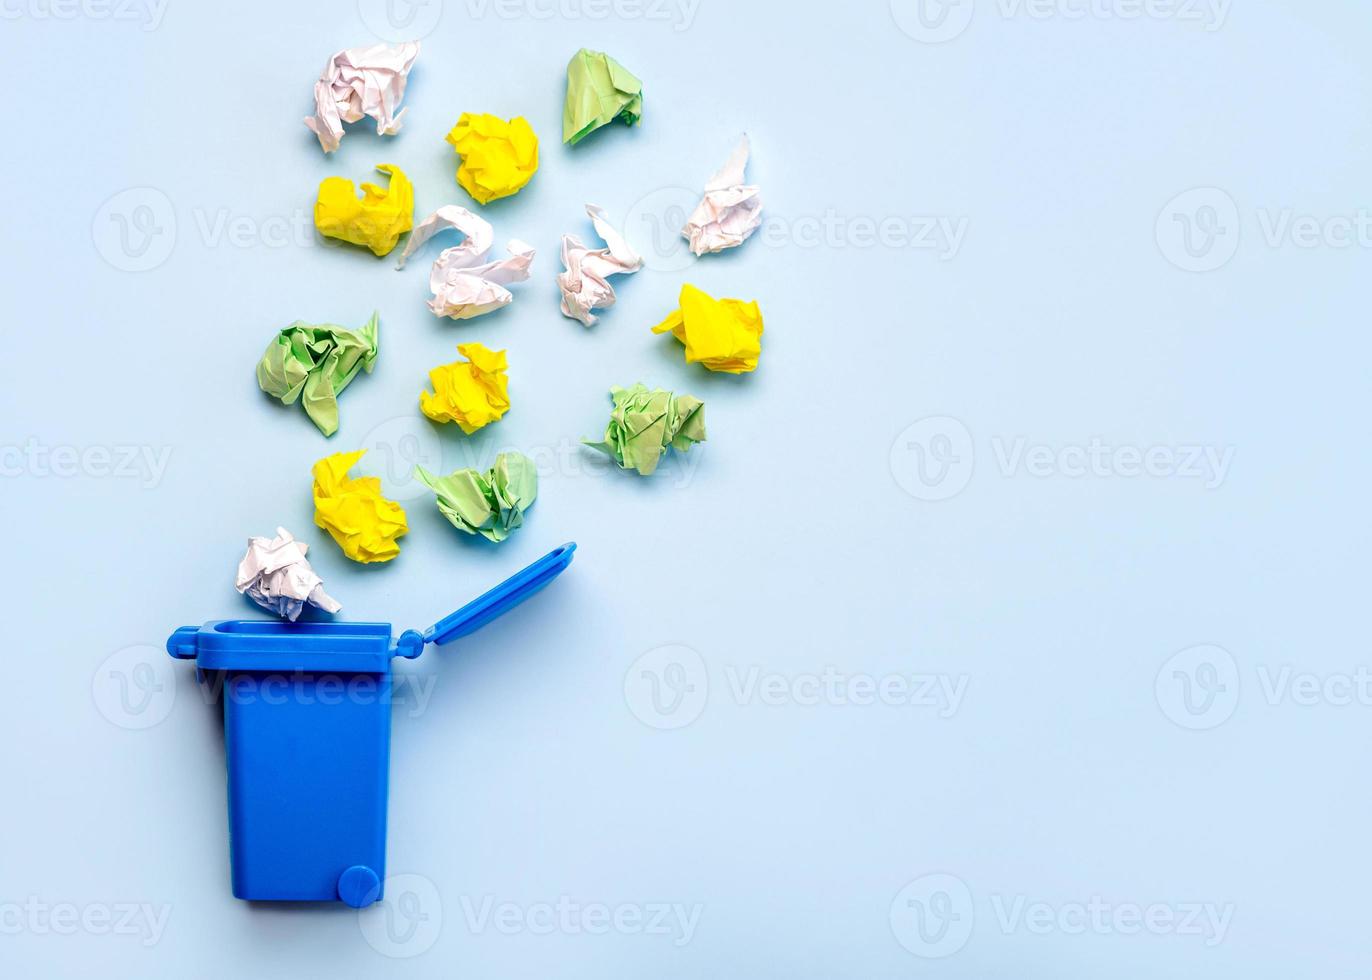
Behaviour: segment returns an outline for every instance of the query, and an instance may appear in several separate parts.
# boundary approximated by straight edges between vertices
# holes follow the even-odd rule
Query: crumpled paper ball
[[[388,188],[384,190],[370,183],[361,184],[362,198],[358,198],[352,181],[342,177],[327,177],[320,185],[314,211],[315,226],[322,235],[369,248],[376,256],[384,256],[394,249],[401,235],[412,229],[414,199],[412,185],[404,173],[395,165],[382,164],[375,169],[389,176]]]
[[[493,542],[501,542],[523,523],[524,512],[532,505],[537,495],[537,472],[532,459],[518,452],[499,453],[492,468],[483,474],[475,469],[462,469],[442,478],[416,466],[416,474],[436,495],[438,508],[453,526],[469,534],[479,534]]]
[[[538,140],[526,118],[518,117],[505,121],[494,115],[464,113],[445,138],[462,158],[456,177],[458,183],[479,203],[486,204],[493,200],[513,195],[528,183],[538,168]]]
[[[563,117],[563,142],[574,145],[590,133],[618,119],[630,126],[635,125],[641,117],[643,109],[641,80],[613,58],[604,53],[583,48],[574,54],[568,65]]]
[[[344,124],[358,121],[365,116],[375,118],[377,135],[393,135],[400,130],[406,110],[395,111],[403,99],[409,73],[420,51],[419,40],[395,44],[381,43],[340,51],[331,56],[314,87],[315,116],[305,118],[305,125],[316,134],[323,150],[327,153],[336,151],[345,133]]]
[[[561,313],[590,327],[600,319],[591,310],[609,308],[617,301],[614,289],[608,282],[608,276],[635,273],[643,266],[643,260],[609,223],[602,208],[587,203],[586,210],[597,233],[607,244],[604,248],[590,249],[572,234],[565,234],[562,239],[562,259],[565,269],[556,279],[561,296]]]
[[[688,240],[691,252],[697,256],[739,246],[761,225],[762,205],[759,186],[744,184],[744,177],[749,151],[748,137],[745,133],[728,160],[707,182],[702,199],[688,219],[682,233]]]
[[[761,350],[760,338],[763,332],[763,319],[756,301],[745,302],[737,299],[715,299],[691,284],[683,284],[679,297],[679,307],[653,329],[654,333],[670,332],[685,345],[685,359],[687,363],[700,363],[709,370],[734,374],[750,372],[756,369]]]
[[[325,436],[331,436],[339,427],[338,396],[361,370],[371,373],[378,353],[379,314],[374,312],[369,321],[356,331],[333,324],[309,324],[297,320],[274,337],[257,365],[256,376],[262,390],[287,406],[300,399],[308,416]]]
[[[469,360],[440,365],[428,373],[434,393],[420,392],[420,405],[422,412],[431,419],[439,423],[456,422],[468,436],[488,424],[499,420],[509,409],[506,351],[490,351],[480,343],[474,342],[457,346],[458,353]]]
[[[313,466],[314,485],[315,523],[329,533],[348,558],[363,563],[390,561],[400,553],[397,539],[408,532],[406,514],[399,504],[382,496],[380,480],[376,477],[350,478],[346,473],[365,453],[365,449],[354,452],[334,454],[319,461]]]
[[[306,559],[307,543],[297,541],[287,529],[277,527],[277,538],[250,536],[247,550],[238,567],[234,588],[241,594],[245,594],[260,607],[292,622],[296,621],[307,602],[329,613],[339,612],[341,605],[324,591],[322,580]]]
[[[684,452],[706,438],[702,402],[690,395],[677,395],[665,390],[650,390],[640,382],[629,388],[611,387],[613,408],[604,438],[601,442],[582,441],[587,445],[611,456],[622,469],[633,469],[643,476],[651,475],[669,447]]]
[[[435,236],[449,230],[458,231],[464,238],[458,245],[444,249],[434,261],[430,273],[430,287],[434,295],[427,306],[436,315],[459,319],[473,318],[509,304],[513,298],[506,285],[528,280],[535,250],[526,243],[514,238],[506,245],[511,257],[488,261],[487,255],[494,241],[494,230],[488,222],[465,208],[455,205],[444,205],[420,221],[411,234],[395,268],[402,269],[407,259]]]

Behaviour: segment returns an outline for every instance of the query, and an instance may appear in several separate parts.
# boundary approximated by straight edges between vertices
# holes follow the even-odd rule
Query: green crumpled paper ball
[[[435,476],[421,467],[414,469],[418,478],[435,493],[439,510],[458,529],[470,534],[479,534],[494,542],[501,542],[523,523],[524,512],[533,504],[537,495],[537,473],[533,461],[521,452],[498,453],[493,467],[483,474],[474,469],[460,469],[447,476]]]
[[[583,441],[587,446],[610,455],[623,469],[633,469],[645,476],[652,474],[669,447],[685,453],[694,444],[705,441],[704,404],[691,395],[678,395],[662,389],[650,390],[640,382],[629,388],[612,387],[610,392],[614,405],[604,438],[601,442]]]
[[[567,85],[563,119],[563,142],[575,145],[589,133],[621,118],[627,126],[637,124],[642,114],[642,84],[640,80],[607,54],[582,48],[572,58],[567,67]]]
[[[257,381],[263,391],[287,405],[301,398],[306,413],[324,435],[331,436],[339,427],[337,396],[361,370],[371,373],[378,353],[379,316],[375,311],[369,321],[356,331],[333,324],[307,324],[300,320],[281,330],[268,346],[256,368]]]

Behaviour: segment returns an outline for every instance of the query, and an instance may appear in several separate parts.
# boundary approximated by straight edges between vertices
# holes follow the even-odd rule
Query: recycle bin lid
[[[442,644],[467,635],[496,619],[546,586],[571,563],[576,546],[575,542],[569,542],[554,550],[430,627],[423,635],[424,643]]]
[[[577,544],[570,542],[559,547],[422,632],[410,629],[393,641],[391,624],[324,621],[239,620],[209,622],[200,627],[182,626],[167,639],[167,652],[176,659],[195,659],[199,668],[211,670],[308,671],[338,670],[359,673],[385,673],[392,657],[417,658],[428,643],[442,644],[474,632],[544,588],[570,564]]]

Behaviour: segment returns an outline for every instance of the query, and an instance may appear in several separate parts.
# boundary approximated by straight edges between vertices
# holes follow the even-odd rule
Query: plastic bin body
[[[417,658],[427,644],[443,644],[475,631],[546,586],[571,563],[574,543],[555,550],[424,631],[406,630],[394,641],[390,623],[286,622],[275,620],[227,620],[176,629],[166,643],[172,657],[192,660],[211,684],[221,682],[227,778],[232,892],[239,899],[270,901],[341,901],[360,908],[382,897],[385,861],[393,657]]]
[[[390,733],[390,674],[310,674],[291,679],[292,697],[280,703],[269,703],[251,693],[256,682],[272,676],[240,672],[225,677],[225,723],[232,892],[237,899],[338,901],[342,872],[357,865],[371,870],[376,877],[376,899],[384,882]],[[338,703],[324,703],[337,685],[365,679],[383,700],[364,703],[345,697]],[[278,764],[283,757],[291,760],[290,767]]]
[[[222,678],[232,891],[241,900],[339,901],[343,873],[353,868],[352,878],[374,901],[384,879],[391,712],[391,624],[222,621],[207,624],[194,633],[199,667]]]

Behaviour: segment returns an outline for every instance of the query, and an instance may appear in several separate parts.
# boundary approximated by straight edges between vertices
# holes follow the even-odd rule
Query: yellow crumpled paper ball
[[[348,558],[363,563],[390,561],[400,553],[396,539],[408,532],[406,514],[399,504],[383,497],[379,477],[350,478],[346,472],[364,455],[365,449],[349,453],[338,453],[320,460],[313,466],[314,485],[315,523],[329,533]]]
[[[715,299],[691,284],[683,284],[679,298],[679,307],[653,329],[654,333],[670,332],[685,345],[685,360],[689,363],[700,363],[709,370],[736,374],[755,371],[761,351],[760,338],[763,332],[763,318],[756,301],[745,302],[737,299]]]
[[[445,138],[462,158],[456,177],[458,183],[476,200],[482,204],[514,194],[527,184],[538,168],[538,140],[526,118],[516,117],[507,122],[494,115],[464,113]]]
[[[506,351],[491,351],[481,344],[474,342],[457,346],[458,353],[469,360],[438,366],[428,373],[435,393],[420,392],[420,408],[427,417],[441,423],[455,421],[468,436],[484,426],[501,418],[509,409]]]
[[[383,256],[393,250],[402,234],[411,230],[413,221],[413,188],[408,178],[398,167],[384,163],[375,169],[390,176],[388,188],[384,190],[370,183],[361,184],[362,198],[358,198],[352,181],[342,177],[327,177],[320,185],[314,211],[315,226],[322,235],[369,248],[376,256]]]

